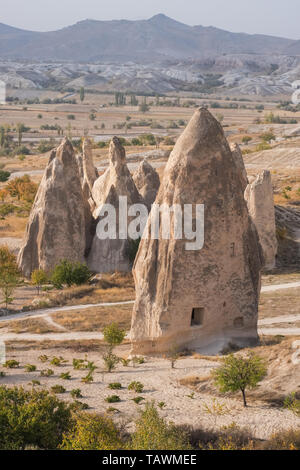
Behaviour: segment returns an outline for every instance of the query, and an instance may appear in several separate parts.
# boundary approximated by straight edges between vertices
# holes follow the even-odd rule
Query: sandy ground
[[[48,389],[57,384],[63,385],[68,391],[59,397],[65,400],[72,400],[69,393],[72,389],[81,388],[83,398],[79,400],[90,405],[92,411],[103,412],[111,406],[118,410],[116,418],[126,422],[129,430],[132,426],[132,422],[137,415],[138,409],[143,405],[136,405],[131,399],[138,395],[148,401],[155,400],[156,403],[164,402],[165,406],[160,413],[169,420],[179,424],[186,424],[207,429],[218,429],[222,426],[229,425],[234,422],[241,427],[247,427],[256,438],[267,439],[272,433],[291,428],[300,427],[300,420],[288,410],[274,408],[263,402],[249,400],[249,407],[245,410],[239,396],[235,398],[226,398],[195,392],[194,395],[188,387],[179,384],[179,380],[188,376],[207,376],[218,363],[214,361],[189,357],[179,360],[176,364],[176,368],[172,370],[169,361],[164,359],[148,358],[146,363],[139,365],[135,368],[120,366],[117,371],[110,374],[102,372],[103,366],[97,353],[88,353],[88,359],[94,361],[99,368],[94,375],[94,383],[88,385],[81,383],[81,379],[87,372],[83,370],[79,371],[74,371],[71,364],[73,356],[69,351],[64,352],[64,358],[68,360],[67,364],[57,367],[42,363],[38,360],[39,352],[25,351],[9,354],[9,358],[20,361],[20,368],[8,370],[6,377],[0,379],[0,384],[11,384],[29,387],[28,383],[32,380],[39,380],[42,387]],[[134,379],[144,383],[144,392],[140,394],[128,391],[127,387]],[[205,409],[205,405],[211,408],[214,400],[223,405],[222,415],[208,413]],[[55,375],[48,378],[41,377],[39,370],[50,368],[55,371]],[[104,399],[111,395],[120,395],[121,403],[108,404]],[[22,367],[28,363],[37,365],[38,371],[33,373],[26,373]],[[110,390],[107,385],[113,382],[120,382],[123,386],[122,390]],[[63,380],[58,377],[63,372],[70,372],[72,380]],[[58,350],[45,351],[50,358],[58,354]],[[84,355],[76,354],[76,358],[84,358]]]

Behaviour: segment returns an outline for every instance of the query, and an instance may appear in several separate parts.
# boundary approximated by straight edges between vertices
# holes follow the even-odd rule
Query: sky
[[[47,31],[59,29],[85,19],[105,20],[118,19],[146,19],[158,13],[162,13],[186,24],[194,25],[213,26],[235,32],[258,33],[300,39],[299,19],[300,15],[300,0],[177,0],[26,0],[0,0],[0,22],[21,28],[37,31]]]

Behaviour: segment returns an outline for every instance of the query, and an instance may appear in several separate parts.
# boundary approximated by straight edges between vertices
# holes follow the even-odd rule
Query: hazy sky
[[[61,28],[87,18],[100,20],[121,19],[146,19],[158,13],[163,13],[175,19],[191,25],[200,24],[206,26],[210,25],[236,32],[261,33],[300,39],[299,19],[300,15],[300,0],[294,0],[79,0],[0,0],[0,22],[26,29],[43,31]]]

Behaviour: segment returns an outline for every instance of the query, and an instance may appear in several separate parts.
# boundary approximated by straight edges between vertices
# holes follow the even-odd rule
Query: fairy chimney
[[[160,179],[158,174],[154,168],[145,160],[143,160],[134,174],[133,179],[138,190],[144,199],[147,206],[150,211],[151,206],[154,202],[156,198],[160,185]]]
[[[182,349],[187,348],[200,350],[211,354],[219,352],[230,343],[244,346],[256,343],[258,338],[257,329],[258,307],[260,287],[260,273],[262,265],[262,254],[256,230],[248,214],[240,173],[221,126],[206,109],[199,109],[195,113],[184,132],[178,140],[168,160],[155,204],[161,207],[164,203],[169,208],[176,204],[183,209],[185,205],[192,205],[195,212],[197,205],[204,205],[204,243],[202,249],[191,250],[185,235],[180,239],[171,231],[170,239],[164,239],[162,225],[160,225],[158,240],[150,236],[153,207],[135,262],[133,270],[136,288],[136,299],[133,312],[131,334],[132,354],[147,354],[165,352],[174,348]],[[170,222],[173,227],[175,216],[171,210]]]
[[[36,196],[30,215],[24,239],[18,258],[19,267],[25,276],[29,277],[34,270],[39,268],[49,272],[61,259],[66,259],[83,262],[86,242],[85,233],[84,199],[81,187],[78,166],[72,144],[65,138],[60,146],[52,152]]]
[[[144,204],[144,201],[137,189],[127,166],[125,150],[117,137],[114,137],[110,143],[109,154],[109,166],[103,175],[98,178],[93,185],[92,196],[96,206],[93,216],[97,219],[102,206],[105,204],[110,204],[116,209],[117,215],[117,220],[119,220],[119,196],[127,197],[127,205],[128,207],[134,204]],[[122,239],[118,237],[115,239],[108,239],[103,240],[99,238],[96,231],[88,258],[88,264],[91,270],[97,272],[130,271],[132,267],[128,255],[128,239]],[[117,232],[118,234],[119,225],[117,225]]]
[[[276,264],[276,258],[278,246],[276,234],[275,212],[273,190],[271,174],[268,170],[264,170],[247,187],[245,192],[245,196],[248,206],[249,213],[256,227],[263,252],[265,261],[265,269],[269,270],[274,268]]]

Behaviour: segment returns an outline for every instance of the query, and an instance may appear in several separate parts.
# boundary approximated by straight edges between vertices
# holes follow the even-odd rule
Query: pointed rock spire
[[[206,109],[199,109],[194,114],[187,127],[177,142],[169,158],[155,204],[169,206],[190,204],[195,209],[198,204],[204,204],[204,244],[202,249],[187,250],[187,238],[176,239],[173,231],[169,240],[164,239],[161,225],[158,240],[151,238],[151,222],[150,217],[144,234],[148,237],[141,241],[134,267],[134,275],[136,286],[136,299],[132,321],[131,337],[133,354],[168,351],[171,347],[194,348],[211,353],[220,352],[230,341],[241,346],[257,342],[257,324],[262,256],[257,233],[249,217],[240,175],[222,127]],[[171,212],[171,226],[174,226],[175,215]]]
[[[247,187],[245,194],[245,198],[247,202],[250,215],[255,225],[259,235],[259,239],[262,247],[265,261],[265,269],[273,269],[276,264],[276,257],[278,246],[276,231],[275,212],[273,190],[271,174],[268,170],[264,170]]]
[[[154,202],[158,192],[160,185],[160,181],[159,176],[155,169],[145,160],[143,160],[134,174],[133,177],[134,182],[140,194],[142,195],[149,210],[151,209],[151,206]]]
[[[24,275],[29,277],[33,270],[40,268],[49,271],[62,259],[69,259],[73,261],[84,261],[85,241],[85,230],[84,201],[80,181],[78,166],[72,145],[68,139],[64,139],[60,146],[52,152],[32,208],[27,226],[26,232],[18,258],[18,263]]]
[[[103,204],[110,204],[115,207],[117,215],[117,220],[119,220],[119,196],[127,197],[127,207],[136,204],[144,204],[144,201],[137,189],[127,166],[125,150],[117,137],[114,137],[110,143],[109,152],[109,166],[103,175],[102,175],[95,181],[92,192],[92,196],[96,206],[93,217],[98,218],[99,210]],[[96,233],[93,239],[92,246],[88,258],[88,264],[91,270],[99,272],[131,271],[131,266],[128,255],[128,240],[118,238],[114,240],[108,239],[104,240],[100,240]]]

